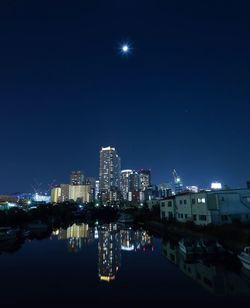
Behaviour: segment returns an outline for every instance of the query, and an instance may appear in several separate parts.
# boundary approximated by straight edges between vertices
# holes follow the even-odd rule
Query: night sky
[[[45,186],[55,179],[59,183],[68,183],[70,170],[81,169],[89,176],[98,176],[100,146],[116,146],[122,161],[122,169],[152,168],[153,183],[170,182],[173,168],[182,176],[185,185],[209,186],[210,182],[216,180],[233,187],[244,187],[246,180],[250,180],[250,17],[250,1],[166,1],[129,0],[125,1],[62,1],[46,0],[40,1],[0,0],[0,79],[1,125],[0,194],[21,191],[30,191],[35,179]],[[119,52],[119,45],[124,42],[131,43],[132,53],[124,58]]]

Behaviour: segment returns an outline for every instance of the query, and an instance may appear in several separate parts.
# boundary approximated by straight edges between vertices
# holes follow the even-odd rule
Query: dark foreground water
[[[221,306],[234,307],[240,304],[250,304],[250,273],[242,270],[237,261],[216,259],[210,260],[192,260],[187,263],[176,245],[161,239],[154,238],[143,230],[138,230],[114,224],[90,227],[86,224],[75,224],[67,229],[54,230],[52,234],[42,240],[43,232],[36,230],[27,238],[21,242],[0,243],[0,303],[1,307],[111,307],[115,306],[130,307],[175,306],[190,306],[190,304],[201,307]]]

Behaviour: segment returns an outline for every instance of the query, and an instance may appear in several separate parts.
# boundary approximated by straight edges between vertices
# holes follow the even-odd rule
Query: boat
[[[250,272],[250,245],[249,247],[245,247],[243,251],[244,252],[241,252],[238,256],[238,257],[245,269],[249,270]]]

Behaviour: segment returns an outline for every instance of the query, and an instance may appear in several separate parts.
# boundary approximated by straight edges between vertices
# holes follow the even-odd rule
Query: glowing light
[[[126,53],[130,50],[129,49],[128,45],[123,45],[122,47],[122,51],[125,53]]]
[[[110,282],[114,280],[115,280],[115,276],[110,277],[108,276],[100,276],[100,279],[101,281]]]
[[[211,184],[211,189],[215,189],[214,190],[218,189],[218,190],[222,189],[222,184],[217,182],[215,182]]]
[[[130,44],[126,42],[125,42],[121,44],[119,48],[120,49],[120,53],[125,56],[129,56],[127,55],[131,54],[132,50],[131,44]]]

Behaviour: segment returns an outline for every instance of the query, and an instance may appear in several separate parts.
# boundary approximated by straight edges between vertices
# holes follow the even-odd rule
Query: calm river
[[[0,270],[1,274],[0,285],[0,299],[1,307],[109,307],[113,306],[136,307],[169,306],[169,304],[184,305],[197,304],[201,307],[206,307],[224,305],[235,307],[236,304],[250,303],[250,274],[242,268],[236,259],[228,261],[216,259],[210,260],[197,259],[186,262],[185,258],[180,252],[177,245],[168,241],[153,237],[142,229],[136,230],[127,226],[120,226],[116,224],[98,225],[91,227],[87,224],[79,223],[66,228],[54,230],[51,234],[38,229],[34,231],[21,241],[0,242]]]

